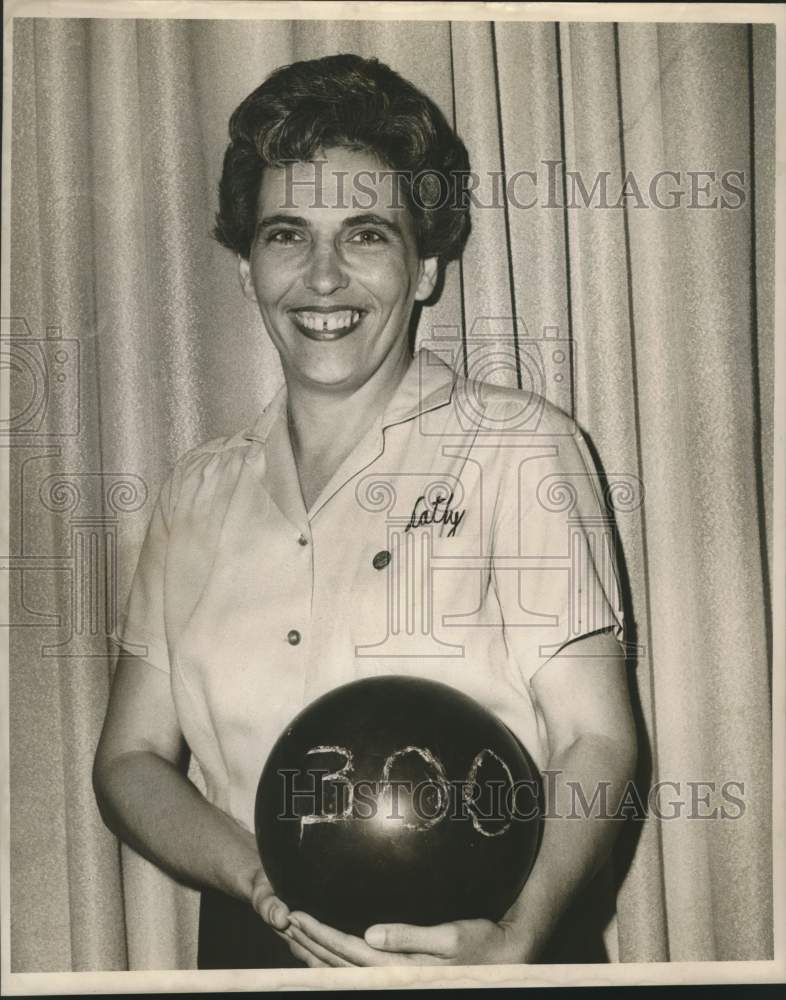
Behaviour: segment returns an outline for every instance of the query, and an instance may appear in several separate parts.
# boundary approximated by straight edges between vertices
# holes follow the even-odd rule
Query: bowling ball
[[[381,676],[348,683],[320,697],[298,714],[274,745],[259,780],[255,808],[256,837],[262,863],[276,893],[291,909],[304,911],[332,927],[360,936],[371,924],[393,922],[427,925],[472,918],[500,919],[519,894],[535,860],[542,829],[542,792],[539,773],[527,752],[505,725],[471,698],[445,684],[403,676]]]

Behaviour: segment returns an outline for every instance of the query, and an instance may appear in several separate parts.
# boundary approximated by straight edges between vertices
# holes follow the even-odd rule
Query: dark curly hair
[[[420,257],[438,257],[443,263],[460,256],[469,233],[469,198],[465,187],[470,165],[466,149],[434,102],[384,63],[352,54],[341,54],[295,63],[277,69],[234,110],[229,123],[230,142],[225,153],[219,188],[219,209],[213,234],[217,241],[248,260],[256,228],[258,195],[264,168],[289,162],[312,160],[319,151],[339,147],[370,151],[398,176],[404,196],[415,223]]]

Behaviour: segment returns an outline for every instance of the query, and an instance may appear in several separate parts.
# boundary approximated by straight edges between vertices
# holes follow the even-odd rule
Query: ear
[[[254,302],[258,302],[252,279],[250,264],[249,260],[239,256],[238,261],[239,276],[242,290],[245,297]]]
[[[420,265],[420,275],[415,295],[415,299],[419,301],[427,299],[433,291],[437,280],[439,265],[439,261],[437,257],[432,257],[421,260]]]

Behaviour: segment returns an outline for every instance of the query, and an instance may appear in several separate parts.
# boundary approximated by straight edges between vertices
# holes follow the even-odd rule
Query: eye
[[[284,229],[270,231],[266,236],[265,243],[282,246],[290,246],[303,241],[303,236],[295,230]]]
[[[372,246],[381,243],[387,242],[385,237],[380,231],[369,229],[366,229],[355,232],[350,238],[350,242],[364,246]]]

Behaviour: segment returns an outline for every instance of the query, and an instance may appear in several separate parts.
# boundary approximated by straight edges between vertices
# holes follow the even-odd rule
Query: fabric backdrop
[[[249,424],[280,383],[280,368],[255,310],[240,294],[235,259],[209,239],[229,113],[275,66],[343,50],[381,58],[430,94],[456,124],[478,173],[537,171],[538,205],[477,209],[466,255],[448,270],[443,296],[420,317],[421,342],[440,336],[455,344],[457,366],[512,343],[515,316],[519,363],[488,366],[489,377],[514,384],[540,370],[543,391],[584,427],[606,476],[629,484],[616,516],[644,794],[655,780],[696,781],[744,783],[744,814],[736,820],[626,823],[615,856],[616,916],[605,935],[610,956],[627,962],[771,957],[769,562],[773,376],[774,30],[733,25],[29,19],[14,21],[10,330],[12,550],[6,564],[11,587],[11,716],[12,964],[14,971],[186,968],[193,963],[196,897],[117,844],[101,823],[89,782],[92,760],[107,700],[116,615],[125,600],[156,492],[179,454],[203,440]],[[742,172],[736,208],[646,207],[630,196],[618,208],[572,207],[569,171],[581,171],[587,187],[605,170],[612,205],[629,170],[644,192],[658,170],[675,171],[690,195],[686,171]],[[521,204],[537,194],[529,181],[516,189]]]

